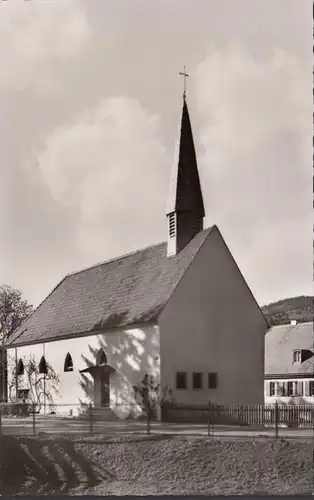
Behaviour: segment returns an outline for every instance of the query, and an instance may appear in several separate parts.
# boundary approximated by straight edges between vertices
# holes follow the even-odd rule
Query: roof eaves
[[[157,318],[153,318],[149,320],[144,322],[138,322],[136,321],[119,325],[113,326],[106,328],[97,330],[81,331],[74,332],[72,333],[62,332],[57,336],[52,334],[50,337],[44,338],[37,338],[34,340],[28,340],[24,342],[19,342],[13,341],[12,344],[8,345],[8,348],[20,347],[45,343],[49,343],[62,340],[84,337],[86,337],[105,334],[109,332],[113,332],[122,328],[128,329],[141,328],[148,325],[157,325]],[[23,333],[26,331],[24,329]]]
[[[18,339],[23,334],[27,331],[27,327],[23,329],[23,327],[25,324],[35,313],[42,305],[55,291],[62,283],[66,278],[68,276],[64,276],[61,280],[43,300],[33,311],[10,336],[7,341],[5,345],[7,346],[13,344],[17,338]],[[19,328],[23,330],[17,335],[17,337],[10,341],[15,335],[18,332]]]

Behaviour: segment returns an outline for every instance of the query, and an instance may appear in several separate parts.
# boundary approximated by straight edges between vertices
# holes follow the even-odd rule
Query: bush
[[[0,406],[0,409],[2,416],[9,417],[24,417],[29,416],[32,411],[32,405],[27,403],[7,403],[5,404]]]

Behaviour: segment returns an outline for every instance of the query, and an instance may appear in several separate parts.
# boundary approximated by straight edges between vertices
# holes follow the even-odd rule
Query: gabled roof
[[[267,333],[265,339],[265,375],[287,375],[314,373],[313,323],[312,321],[295,325],[283,325],[273,326]],[[303,350],[308,352],[308,359],[301,363],[293,363],[293,350]]]
[[[198,170],[193,137],[189,114],[187,104],[184,97],[180,126],[179,135],[175,151],[174,162],[166,211],[167,215],[173,212],[183,212],[187,211],[196,213],[201,218],[205,217],[205,213],[201,188]]]
[[[96,331],[103,331],[117,327],[122,327],[156,320],[211,231],[211,227],[201,232],[180,252],[176,256],[167,257],[167,243],[161,243],[66,276],[25,322],[12,334],[7,343],[7,347],[12,347],[16,345],[39,342]]]

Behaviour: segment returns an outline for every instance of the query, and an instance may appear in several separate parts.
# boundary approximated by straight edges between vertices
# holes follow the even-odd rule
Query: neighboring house
[[[270,404],[277,401],[282,403],[291,404],[314,404],[314,349],[313,322],[299,323],[291,322],[291,324],[275,326],[270,329],[266,335],[265,348],[265,403]]]
[[[199,404],[216,403],[235,405],[263,403],[264,371],[264,339],[267,323],[256,301],[237,266],[218,228],[214,226],[204,230],[203,221],[205,214],[191,127],[187,104],[184,97],[179,136],[167,208],[168,228],[167,241],[66,276],[15,333],[11,336],[7,345],[11,370],[17,367],[18,376],[10,385],[11,397],[29,397],[27,381],[23,372],[26,360],[33,356],[44,374],[46,361],[52,366],[60,378],[59,394],[54,402],[74,411],[78,404],[88,402],[109,407],[120,417],[128,416],[134,401],[134,388],[146,374],[153,375],[163,388],[171,389],[174,400],[179,403]]]

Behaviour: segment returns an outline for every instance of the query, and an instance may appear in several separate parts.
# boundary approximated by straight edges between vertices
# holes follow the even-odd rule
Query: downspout
[[[17,353],[17,347],[15,347],[15,399],[17,399],[18,393],[18,377],[17,370],[18,366]]]
[[[46,414],[46,373],[44,373],[44,414]],[[43,344],[43,355],[46,363],[45,350],[45,344]]]
[[[2,343],[1,356],[2,374],[2,388],[1,386],[2,393],[2,401],[0,402],[4,403],[5,401],[5,378],[6,380],[5,373],[5,367],[6,369],[5,362],[5,338],[4,331],[2,331]]]

